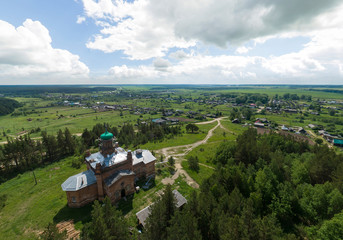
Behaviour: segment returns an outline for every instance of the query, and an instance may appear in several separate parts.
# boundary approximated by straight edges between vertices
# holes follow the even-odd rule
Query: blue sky
[[[13,0],[0,2],[0,84],[122,84],[149,83],[220,84],[343,84],[343,6],[339,0],[303,0],[300,4],[298,0],[281,1],[262,0],[257,2],[253,0],[190,0],[186,1],[148,0],[125,1],[121,0]]]

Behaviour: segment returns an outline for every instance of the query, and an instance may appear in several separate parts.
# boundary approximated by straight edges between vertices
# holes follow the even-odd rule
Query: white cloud
[[[158,82],[163,81],[188,83],[192,81],[202,83],[225,83],[230,80],[241,81],[263,81],[269,83],[278,83],[284,79],[296,83],[303,83],[312,79],[318,83],[328,78],[337,84],[342,80],[343,52],[343,6],[341,0],[304,0],[300,1],[296,0],[281,1],[265,0],[258,1],[254,0],[190,0],[186,1],[180,0],[171,1],[165,0],[138,0],[131,2],[123,0],[82,0],[86,16],[92,18],[102,30],[87,43],[88,48],[100,50],[109,53],[120,51],[131,60],[154,59],[151,65],[132,66],[128,64],[111,68],[109,75],[116,78],[131,79],[158,79]],[[280,56],[251,56],[254,51],[249,47],[243,45],[247,42],[252,40],[256,44],[269,44],[267,40],[276,38],[291,39],[300,36],[305,36],[312,40],[299,51],[291,51]],[[227,55],[211,56],[211,50],[201,54],[196,52],[197,47],[208,44],[226,48],[228,44],[236,47],[235,53],[244,56],[233,56]]]
[[[47,29],[38,21],[32,21],[31,19],[27,19],[23,24],[23,25],[16,28],[8,22],[0,20],[0,79],[5,79],[13,77],[17,77],[36,78],[40,76],[46,78],[50,77],[59,78],[64,77],[83,78],[88,76],[89,70],[87,66],[79,60],[79,56],[73,54],[66,50],[58,49],[54,49],[51,45],[52,40]]]
[[[160,71],[167,71],[170,66],[171,68],[171,63],[166,59],[160,58],[156,58],[153,62],[153,63],[155,70]]]
[[[343,30],[338,34],[336,29],[324,30],[317,32],[311,32],[312,40],[300,51],[277,56],[262,57],[260,56],[236,56],[222,55],[218,56],[202,55],[188,55],[187,57],[177,58],[179,60],[176,64],[172,65],[165,59],[159,59],[154,61],[152,66],[126,67],[120,75],[113,73],[111,74],[115,79],[129,77],[125,79],[135,82],[137,76],[140,80],[144,79],[148,83],[200,83],[227,84],[262,83],[277,84],[281,83],[306,84],[321,84],[326,83],[337,84],[341,84],[343,75]],[[172,56],[183,56],[187,54],[179,52],[175,52]],[[156,67],[157,63],[168,71],[162,71]],[[124,75],[123,72],[129,72]],[[135,75],[131,74],[133,71]]]
[[[86,18],[83,16],[79,16],[78,14],[76,23],[79,24],[80,24],[86,21]]]
[[[249,48],[243,46],[241,47],[240,47],[236,49],[236,53],[240,54],[244,54],[249,52],[251,50],[250,46]]]
[[[321,26],[316,20],[320,15],[329,11],[341,4],[341,0],[304,0],[300,2],[296,0],[281,1],[267,0],[258,1],[254,0],[190,0],[186,1],[182,0],[138,0],[131,2],[120,0],[83,0],[85,15],[107,24],[94,39],[87,43],[87,47],[104,51],[108,53],[121,50],[131,59],[147,59],[157,57],[164,57],[169,48],[187,48],[195,45],[199,41],[222,47],[226,47],[228,43],[237,45],[253,39],[295,31],[313,30]]]
[[[191,55],[186,53],[182,50],[178,50],[169,54],[169,57],[179,60],[190,57]]]
[[[174,32],[173,27],[174,23],[163,19],[157,19],[149,10],[151,3],[145,0],[141,0],[130,3],[122,1],[117,1],[113,4],[110,0],[101,0],[98,2],[91,0],[83,0],[86,15],[95,19],[98,25],[103,27],[100,34],[96,35],[93,40],[89,41],[86,45],[88,48],[100,50],[109,53],[116,51],[123,51],[132,60],[140,60],[158,57],[163,57],[169,49],[174,47],[181,48],[187,48],[195,45],[195,41],[191,40],[187,41],[182,37],[177,37]]]

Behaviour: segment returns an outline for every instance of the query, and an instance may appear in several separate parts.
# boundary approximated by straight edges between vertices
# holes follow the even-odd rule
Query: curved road
[[[161,149],[156,151],[156,153],[163,154],[165,158],[166,159],[167,159],[171,156],[173,156],[175,160],[175,166],[176,170],[175,174],[171,177],[165,178],[162,181],[163,184],[173,184],[176,178],[177,179],[180,175],[180,174],[184,175],[186,179],[186,182],[191,186],[195,188],[199,188],[199,184],[194,181],[188,174],[185,170],[182,169],[181,163],[183,159],[182,157],[186,155],[195,148],[207,142],[209,138],[213,136],[213,132],[216,128],[220,127],[225,130],[229,132],[231,132],[223,126],[221,124],[220,120],[221,120],[227,117],[221,117],[210,121],[197,123],[195,123],[199,125],[212,123],[217,121],[217,125],[208,131],[208,133],[204,139],[200,141],[190,144],[177,146],[164,148]],[[213,167],[211,167],[201,163],[200,165],[202,165],[211,168]],[[181,152],[182,153],[175,154],[173,153],[177,152]]]

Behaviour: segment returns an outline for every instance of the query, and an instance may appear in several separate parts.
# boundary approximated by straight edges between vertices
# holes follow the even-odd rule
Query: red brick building
[[[135,181],[142,177],[148,178],[155,176],[155,164],[156,158],[152,155],[150,151],[139,149],[133,152],[124,150],[123,148],[119,147],[118,143],[114,143],[114,139],[113,134],[106,131],[101,137],[100,151],[90,155],[85,158],[85,162],[88,170],[70,177],[61,185],[63,190],[67,193],[68,205],[70,207],[81,207],[97,199],[102,201],[106,195],[109,197],[113,203],[118,201],[122,198],[135,192]]]

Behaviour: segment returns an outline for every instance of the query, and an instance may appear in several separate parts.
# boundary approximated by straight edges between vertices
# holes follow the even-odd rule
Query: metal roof
[[[139,149],[135,151],[134,151],[132,155],[133,161],[133,165],[135,165],[141,162],[143,162],[145,164],[149,163],[156,160],[156,159],[149,150],[143,150]]]
[[[188,202],[187,201],[176,189],[172,191],[176,200],[176,207],[179,208]]]
[[[121,170],[119,171],[118,171],[113,174],[104,180],[104,181],[107,186],[110,186],[123,177],[128,176],[134,175],[134,172],[133,172],[129,170]]]
[[[104,167],[108,167],[120,162],[127,160],[127,152],[121,148],[117,152],[117,154],[115,153],[105,156],[104,156],[99,152],[92,154],[88,157],[86,157],[86,159],[89,163],[91,160],[91,165],[94,169],[95,168],[97,163],[99,163]]]
[[[78,191],[78,190],[96,183],[96,178],[92,170],[87,170],[87,171],[77,174],[68,178],[61,186],[64,192],[65,191]]]
[[[336,144],[343,145],[343,139],[334,139],[333,142],[334,140],[334,144]]]
[[[140,224],[144,225],[142,226],[144,227],[146,223],[146,221],[150,214],[150,207],[153,205],[151,204],[140,211],[136,213],[136,217],[138,218]],[[179,208],[188,202],[187,201],[176,189],[172,191],[172,192],[176,201],[175,204],[176,207]]]
[[[140,211],[136,213],[136,217],[138,218],[139,222],[139,223],[143,225],[143,227],[145,226],[145,222],[149,216],[150,214],[150,206],[152,205],[150,205]]]
[[[109,132],[106,130],[106,132],[102,134],[101,134],[100,138],[103,140],[109,140],[113,138],[113,134]]]

